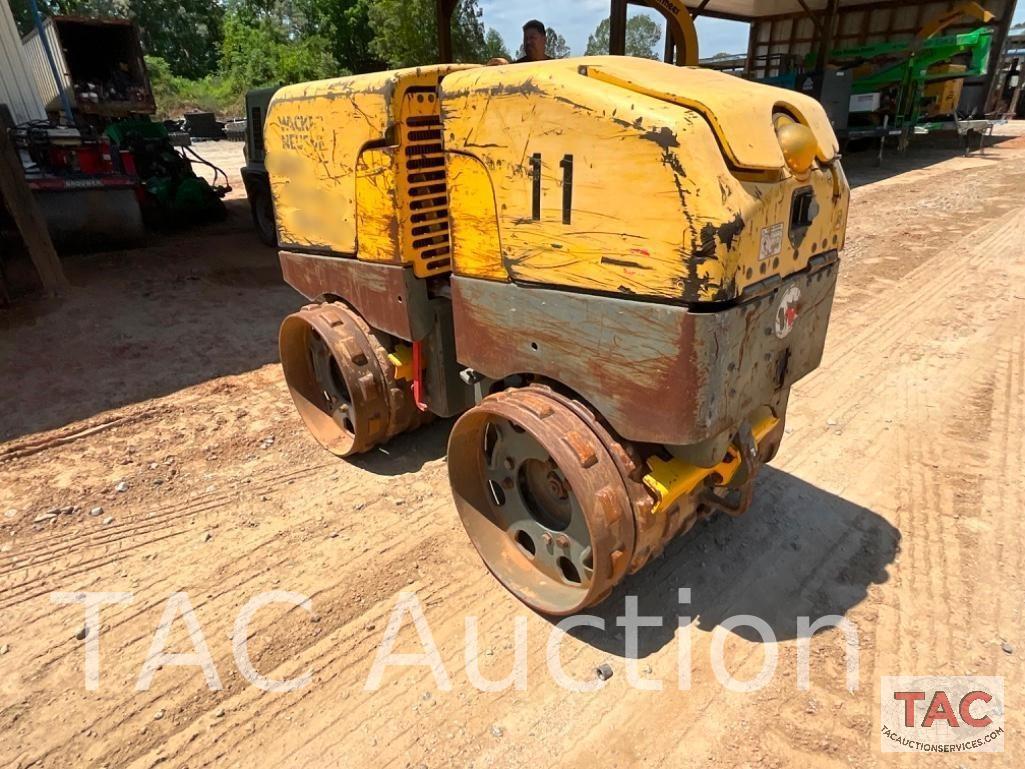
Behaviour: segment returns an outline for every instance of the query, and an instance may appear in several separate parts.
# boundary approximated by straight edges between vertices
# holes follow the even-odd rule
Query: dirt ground
[[[575,631],[561,643],[565,672],[588,682],[606,662],[615,674],[599,691],[567,693],[547,673],[551,622],[528,611],[491,579],[462,530],[448,492],[444,451],[450,422],[438,422],[353,462],[336,460],[314,445],[294,412],[277,363],[276,326],[301,300],[280,279],[274,252],[258,244],[237,188],[227,223],[161,239],[146,249],[66,258],[73,290],[64,301],[23,304],[0,315],[0,767],[361,767],[724,767],[1021,766],[1024,723],[1018,693],[1022,690],[1025,480],[1025,135],[1016,124],[981,158],[923,146],[877,171],[865,155],[850,159],[853,199],[844,261],[823,365],[793,390],[786,437],[776,461],[759,478],[753,508],[740,519],[716,518],[681,540],[597,609],[608,630]],[[880,676],[906,674],[1003,675],[1007,701],[1005,753],[967,756],[883,755],[878,734]],[[452,683],[446,692],[425,667],[391,668],[375,692],[363,687],[400,591],[415,591]],[[135,686],[166,604],[180,590],[191,603],[223,688],[211,691],[198,667],[164,665],[144,692]],[[312,681],[294,692],[266,692],[246,683],[232,654],[233,624],[246,601],[270,589],[308,595],[313,613],[278,603],[259,610],[249,630],[252,665],[264,676],[286,679],[309,671]],[[728,634],[724,657],[733,676],[751,678],[770,649],[779,653],[776,674],[760,692],[732,693],[717,682],[709,659],[716,626],[737,613],[764,618],[779,640],[770,646],[742,627]],[[131,592],[133,603],[102,608],[100,688],[86,690],[82,607],[54,604],[54,591]],[[498,679],[511,670],[514,622],[523,617],[527,628],[527,688],[485,693],[470,685],[463,643],[465,616],[479,619],[481,674]],[[844,684],[846,645],[833,629],[811,639],[811,689],[797,684],[797,618],[843,615],[858,629],[859,673],[853,693]],[[627,594],[640,595],[641,613],[663,618],[663,627],[642,629],[639,666],[664,689],[644,692],[627,686],[624,636],[613,623]],[[241,165],[238,145],[196,147],[217,163]],[[167,641],[168,651],[193,651],[185,621],[177,620]],[[677,686],[682,635],[690,638],[689,690]],[[407,616],[397,651],[422,649]],[[693,591],[685,608],[676,599],[681,586]],[[680,615],[695,617],[685,631],[676,629]]]

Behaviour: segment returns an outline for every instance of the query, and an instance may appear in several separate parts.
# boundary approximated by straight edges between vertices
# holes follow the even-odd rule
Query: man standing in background
[[[523,46],[524,56],[516,60],[516,63],[532,61],[540,61],[550,59],[546,53],[546,29],[541,21],[533,19],[523,25]]]

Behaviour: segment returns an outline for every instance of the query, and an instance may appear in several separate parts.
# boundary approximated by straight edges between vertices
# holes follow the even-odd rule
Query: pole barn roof
[[[825,14],[831,4],[839,10],[854,8],[861,6],[871,6],[871,10],[879,10],[931,3],[935,4],[935,0],[835,0],[832,4],[827,0],[684,0],[684,5],[699,15],[728,18],[743,21],[751,21],[774,17],[797,16],[810,14],[817,15]],[[1007,17],[1013,16],[1014,0],[1007,2],[992,2],[988,0],[977,0],[979,4],[996,14],[999,19],[1003,15],[998,11],[1009,5]],[[948,8],[959,4],[959,0],[946,3]]]

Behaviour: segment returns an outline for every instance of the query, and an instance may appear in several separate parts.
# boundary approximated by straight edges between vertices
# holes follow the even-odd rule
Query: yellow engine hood
[[[700,114],[713,129],[729,162],[737,168],[755,170],[776,170],[784,167],[785,161],[772,124],[772,114],[782,106],[810,128],[817,139],[819,161],[830,163],[838,154],[838,143],[824,111],[817,101],[801,93],[747,81],[735,76],[696,67],[678,67],[651,60],[628,57],[600,56],[573,60],[581,74],[655,98],[684,106]]]

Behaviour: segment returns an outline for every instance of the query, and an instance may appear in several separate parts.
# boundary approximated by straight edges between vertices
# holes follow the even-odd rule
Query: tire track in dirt
[[[906,329],[926,326],[943,328],[942,321],[949,317],[943,311],[949,301],[960,294],[961,279],[968,271],[967,260],[958,259],[950,269],[935,269],[927,287],[928,297],[918,294],[907,302],[910,308],[883,297],[853,313],[836,320],[831,327],[831,335],[850,333],[850,327],[865,328],[854,347],[860,350],[887,350],[889,355],[904,355],[919,342],[907,335]],[[864,407],[867,401],[880,397],[910,361],[904,360],[901,365],[882,371],[866,386],[860,376],[864,360],[852,354],[834,354],[827,345],[827,353],[822,366],[795,386],[792,400],[799,404],[804,401],[819,408],[830,403],[842,404],[842,418],[835,421],[844,426],[859,414],[872,412]],[[962,241],[966,245],[977,241],[981,252],[985,247],[989,262],[995,262],[999,249],[1013,241],[1016,235],[1025,239],[1025,215],[1019,210],[982,228],[989,231],[969,235]],[[827,436],[821,432],[817,435],[803,436],[803,441],[784,441],[786,466],[795,470],[803,468],[799,458],[813,456],[810,444],[818,445]],[[876,322],[886,307],[898,306],[902,322]],[[975,262],[974,269],[985,270],[988,265]]]
[[[1019,436],[1023,425],[1022,414],[997,414],[993,395],[1005,373],[1009,344],[1021,344],[1012,321],[1018,311],[1006,287],[1011,281],[990,296],[978,295],[967,309],[967,317],[985,319],[960,339],[945,334],[946,325],[934,323],[923,331],[934,349],[919,362],[914,358],[903,358],[905,411],[910,419],[901,434],[893,478],[896,484],[898,527],[917,536],[905,538],[893,608],[884,613],[883,636],[896,638],[897,643],[880,647],[878,664],[883,674],[919,672],[977,673],[976,662],[966,663],[972,648],[978,649],[978,629],[992,626],[995,619],[994,603],[974,601],[973,570],[977,562],[1002,562],[993,539],[969,530],[975,508],[985,509],[986,489],[996,481],[1003,489],[1009,476],[993,475],[994,438],[1014,429]],[[998,237],[983,240],[978,247],[979,261],[972,250],[964,255],[984,274],[990,269],[999,276],[999,262],[993,259],[1021,240],[1021,220],[1011,217],[1007,230]],[[1011,623],[1021,628],[1019,616]],[[922,373],[928,374],[928,384],[923,383]]]
[[[192,694],[186,693],[186,702],[175,702],[178,691],[173,681],[167,681],[150,690],[144,701],[134,690],[127,691],[121,702],[110,704],[110,711],[119,714],[113,723],[108,716],[98,715],[93,722],[83,727],[83,731],[102,725],[106,731],[136,728],[144,711],[155,710],[158,704],[184,715],[211,710],[226,695],[209,692],[197,682],[195,686],[199,691]],[[285,659],[303,655],[308,647],[296,635],[281,643],[269,643],[267,651],[254,653],[253,660],[257,669],[276,668]],[[334,588],[326,588],[310,594],[319,619],[316,625],[332,620],[332,608],[344,604],[340,594],[347,592],[346,580],[342,579]],[[240,591],[248,595],[246,585],[255,575],[245,576],[245,569],[239,569],[237,583],[225,585],[219,598],[237,595]],[[131,655],[141,663],[150,639],[151,622],[144,625],[146,632],[129,640],[129,644],[138,649],[138,654]],[[221,671],[233,671],[234,664],[231,653],[219,654],[213,648],[215,668]],[[54,745],[36,760],[42,763],[50,756],[70,749],[77,740],[76,736],[59,745]],[[214,600],[192,601],[193,608],[200,613],[205,607],[221,609],[216,614],[235,614]],[[281,641],[273,631],[274,623],[253,623],[252,636],[268,635]],[[245,687],[236,673],[230,680],[223,678],[228,695]],[[387,569],[391,564],[405,563],[410,553],[403,551],[382,565]],[[152,615],[159,603],[151,603],[140,615],[148,611]],[[315,643],[317,637],[304,634],[303,639]],[[341,657],[330,660],[332,665],[339,664]],[[300,619],[305,620],[305,614],[299,610]],[[360,612],[348,612],[352,615],[360,617]],[[159,743],[149,741],[150,747]]]
[[[194,495],[184,502],[171,504],[154,510],[143,520],[137,515],[125,523],[118,523],[97,531],[75,532],[51,531],[48,536],[35,538],[27,550],[20,550],[0,559],[14,562],[65,552],[69,549],[89,546],[113,534],[131,535],[133,526],[148,526],[165,518],[212,506],[224,507],[238,500],[242,493],[217,491]],[[269,494],[292,482],[299,480],[312,480],[323,471],[337,468],[334,461],[279,473],[276,468],[268,468],[271,472],[262,473],[255,479],[265,486],[259,486],[251,493],[260,494]],[[15,569],[0,570],[0,577],[5,576]],[[33,561],[27,565],[32,566],[44,561]]]
[[[407,521],[404,523],[426,523],[432,516],[432,511],[423,511],[420,516],[412,521]],[[337,534],[354,529],[360,524],[355,521],[346,526],[333,527],[333,533]],[[231,576],[235,574],[243,574],[246,570],[252,568],[243,563],[236,564],[236,569],[226,575],[222,574],[222,580],[224,576]],[[227,594],[241,588],[241,584],[228,588],[222,589],[218,592],[215,591],[212,595],[220,595]],[[386,553],[392,548],[386,545],[377,550],[376,555],[381,555]],[[158,584],[171,584],[166,578],[159,583],[152,583],[146,587],[154,590]],[[117,619],[117,615],[109,610],[104,616],[110,619]],[[272,540],[266,540],[257,545],[256,550],[270,544]],[[387,539],[388,533],[388,529],[381,529],[381,539]],[[52,616],[52,611],[37,618],[42,619]],[[280,542],[281,536],[280,532],[275,535],[274,539]],[[359,565],[361,561],[350,561],[350,564],[355,564]],[[131,612],[129,618],[136,616],[137,612]],[[372,500],[371,504],[380,499],[376,500]],[[367,550],[369,551],[370,547],[369,544]],[[287,559],[282,558],[282,562]],[[112,627],[116,626],[116,622]],[[146,588],[142,590],[145,592]]]
[[[965,635],[942,625],[944,617],[1020,629],[1020,609],[1013,593],[988,602],[957,605],[971,583],[973,560],[999,562],[1012,578],[1021,575],[1021,547],[996,545],[1001,533],[1011,540],[1020,510],[1022,340],[992,328],[1014,317],[1008,296],[969,297],[964,309],[988,328],[955,344],[936,366],[937,339],[951,330],[941,322],[957,297],[949,290],[999,266],[996,250],[1016,247],[1007,237],[994,239],[974,258],[958,252],[966,238],[927,259],[934,265],[894,284],[894,294],[847,305],[834,325],[824,367],[794,391],[793,432],[785,441],[778,468],[762,477],[754,509],[740,521],[714,521],[670,545],[664,558],[629,580],[610,602],[636,592],[668,615],[677,581],[695,590],[693,690],[653,698],[625,687],[621,670],[601,693],[568,696],[548,682],[544,649],[548,622],[529,614],[528,692],[478,693],[461,680],[463,613],[479,613],[482,645],[511,637],[511,620],[526,611],[493,582],[464,538],[448,499],[444,465],[432,465],[414,475],[370,480],[364,469],[337,463],[341,482],[319,472],[294,480],[295,513],[266,518],[272,530],[248,533],[237,520],[212,552],[181,544],[181,572],[205,597],[193,604],[206,616],[232,617],[239,596],[279,573],[294,587],[309,587],[323,633],[311,635],[303,611],[287,615],[299,628],[277,628],[271,618],[255,623],[257,669],[285,678],[313,665],[317,683],[302,692],[267,697],[232,675],[222,693],[209,694],[198,680],[159,675],[150,693],[85,700],[72,691],[62,711],[95,713],[88,726],[106,739],[90,739],[81,724],[31,732],[43,765],[221,766],[247,754],[262,764],[297,766],[356,765],[544,766],[589,763],[669,765],[870,766],[876,763],[871,731],[878,702],[863,688],[855,698],[842,687],[843,647],[833,631],[812,639],[813,707],[786,678],[755,697],[724,694],[707,668],[708,630],[727,614],[756,607],[815,612],[860,585],[848,615],[862,628],[862,682],[871,690],[877,676],[927,662],[934,647],[953,660]],[[458,691],[421,700],[423,688],[433,689],[429,673],[396,674],[374,695],[360,689],[396,594],[403,586],[416,588]],[[136,561],[140,551],[163,551],[144,519],[130,531],[96,542],[76,538],[73,556],[60,560],[60,536],[37,553],[41,580],[57,575],[86,549],[115,556],[99,573]],[[141,662],[149,635],[134,628],[147,612],[153,617],[179,570],[164,561],[140,590],[146,607],[111,611],[110,641]],[[887,533],[869,512],[880,511],[906,533],[900,567],[885,590],[858,572],[885,550]],[[585,675],[597,660],[622,658],[612,633],[565,640],[564,666]],[[998,533],[971,537],[952,514],[970,504],[978,488]],[[762,646],[737,636],[730,639],[730,669],[739,677],[757,670]],[[388,502],[389,489],[419,481],[439,496],[397,510]],[[664,640],[643,659],[673,688],[674,642]],[[209,518],[237,507],[252,518],[246,497],[235,497],[200,514]],[[974,417],[958,412],[968,398],[979,402],[978,435],[960,430]],[[925,619],[938,641],[926,647],[911,632]],[[814,426],[836,413],[846,438]],[[794,642],[780,643],[780,666],[794,666]],[[375,496],[376,501],[360,512],[348,510],[347,498]],[[62,677],[52,663],[41,688],[55,691]],[[397,574],[415,559],[422,565],[409,585]],[[797,473],[856,504],[807,487]],[[229,669],[232,655],[213,649],[219,670]],[[327,541],[325,527],[356,537]],[[945,487],[956,469],[961,498]],[[7,613],[24,620],[31,607],[26,603]],[[151,712],[159,706],[169,715],[154,725]],[[35,701],[42,717],[57,705]],[[354,588],[371,600],[361,605],[352,600]],[[501,739],[489,731],[498,722],[506,729]],[[873,357],[871,352],[890,348],[890,358]],[[894,417],[889,433],[881,422],[883,415]],[[81,650],[60,648],[61,660]],[[807,513],[821,505],[821,520]],[[116,550],[133,541],[139,549]]]
[[[403,510],[390,514],[388,524],[371,530],[372,537],[364,549],[366,556],[361,559],[350,559],[346,565],[351,568],[364,566],[397,549],[399,545],[408,546],[398,534],[400,529],[411,526],[415,529],[420,528],[438,517],[437,510],[412,508],[415,514],[411,517]],[[383,500],[387,485],[383,480],[376,485],[382,493],[375,499],[372,495],[368,495],[366,485],[360,486],[360,478],[352,478],[349,483],[333,489],[336,494],[343,497],[347,494],[359,494],[360,498],[368,501],[367,510],[372,509],[375,503]],[[228,583],[221,592],[222,596],[236,593],[245,587],[244,583],[233,584]],[[314,591],[310,594],[316,605],[323,593]],[[134,611],[126,615],[126,620],[130,620],[143,612]],[[112,627],[116,627],[118,617],[111,612]],[[144,635],[132,639],[132,642],[148,640],[148,636]],[[244,574],[248,568],[243,561],[238,574]],[[193,604],[197,610],[201,609],[208,601]],[[357,518],[347,528],[355,528],[360,522]],[[325,493],[324,502],[329,505],[332,497]],[[321,473],[320,477],[313,480],[326,480],[328,473]],[[335,526],[335,534],[343,530]],[[386,521],[379,519],[375,523],[386,523]],[[331,463],[328,467],[337,467],[336,463]],[[281,485],[281,479],[277,479],[277,486]],[[166,592],[175,588],[169,585]],[[405,559],[400,555],[398,563]],[[323,484],[329,488],[332,484]],[[342,579],[342,584],[349,580]],[[109,618],[105,613],[104,620]],[[143,655],[140,650],[140,660]]]
[[[394,745],[389,745],[389,752],[392,756],[391,762],[394,763],[400,762],[404,755],[414,752],[417,745],[419,745],[423,734],[419,734],[412,738],[412,741],[400,742]],[[369,698],[362,702],[357,704],[357,707],[364,707],[364,711],[375,708],[380,712],[387,713],[395,704],[395,702],[401,699],[401,695],[396,695],[393,700],[383,701],[379,699]],[[590,716],[598,717],[599,725],[608,716],[609,710],[606,705],[598,705],[597,713],[591,714],[587,712],[579,714],[582,720],[590,720],[592,724],[594,719],[589,719]],[[337,720],[329,723],[328,729],[332,729],[336,728],[344,722],[345,716],[340,716]],[[487,732],[479,732],[473,737],[467,740],[467,744],[472,743],[476,739],[484,735]],[[532,649],[531,658],[537,658],[539,650],[539,645],[535,645]],[[738,585],[738,590],[742,593],[749,589],[749,585]],[[488,710],[495,711],[498,702],[491,702],[488,706]],[[541,723],[545,717],[543,716],[535,721],[535,725]],[[345,740],[343,739],[337,743],[339,747],[345,745]],[[323,749],[323,745],[317,749],[322,757],[325,753],[320,753]],[[450,662],[454,660],[456,656],[450,655],[448,659]],[[919,409],[921,404],[913,404],[915,410]],[[752,573],[759,570],[752,567],[748,570]],[[379,756],[377,760],[386,759],[386,756]],[[466,706],[467,710],[475,705],[471,704]],[[531,672],[537,671],[536,667],[532,667]],[[924,487],[920,493],[927,493]],[[905,366],[910,361],[904,360]],[[816,573],[818,567],[811,572]],[[598,729],[598,733],[602,733],[602,729]],[[429,728],[423,731],[430,732]],[[487,603],[486,597],[484,603],[483,605]],[[716,708],[716,713],[720,711]],[[448,638],[448,635],[442,638]],[[709,703],[708,707],[712,707]],[[441,726],[437,724],[433,726]]]
[[[952,251],[967,255],[977,255],[996,266],[998,257],[1012,249],[1021,234],[1021,210],[1016,208],[992,220],[925,260],[901,277],[900,282],[916,288],[914,292],[897,290],[876,293],[869,301],[852,305],[846,312],[832,318],[824,365],[800,382],[799,387],[805,398],[816,403],[822,398],[839,400],[831,388],[837,383],[829,376],[829,368],[834,361],[858,360],[857,353],[868,349],[885,350],[890,354],[900,347],[896,343],[909,337],[907,330],[915,327],[916,310],[931,303],[943,292],[954,298],[961,296],[969,272],[986,272],[983,265],[966,258],[943,258]],[[858,280],[866,280],[863,267],[854,264]],[[841,282],[846,277],[841,266]]]
[[[423,725],[412,739],[404,744],[390,745],[394,754],[384,765],[389,766],[400,760],[404,753],[408,753],[421,738],[423,733],[431,733],[441,730],[445,725],[441,723]],[[530,659],[534,664],[528,669],[528,676],[534,681],[540,672],[544,677],[544,658],[540,648],[544,643],[537,643],[531,649]],[[581,720],[591,723],[598,723],[606,706],[606,700],[597,699],[593,705],[598,709],[595,714],[595,721],[591,721],[589,712],[582,711],[579,715]],[[507,692],[491,702],[488,708],[477,708],[471,703],[468,707],[488,713],[493,713],[500,701],[517,696],[515,692]],[[587,649],[582,645],[577,645],[575,655],[567,655],[567,662],[571,664],[575,660],[585,656],[593,657],[594,653]],[[723,589],[742,595],[750,592],[751,585],[742,582]],[[661,574],[648,575],[646,580],[652,583],[652,589],[662,588]],[[487,735],[489,721],[478,725],[479,729],[473,740]],[[824,552],[821,557],[822,562],[836,562],[836,553]],[[368,707],[372,704],[380,710],[382,706],[382,700],[370,698],[362,704]],[[799,593],[807,586],[795,578],[793,593]],[[467,606],[466,611],[470,613],[482,610],[487,603],[483,603],[477,606]],[[508,619],[523,608],[513,604]],[[386,760],[389,753],[377,756],[378,761]],[[637,585],[638,592],[645,592],[643,585]],[[671,556],[666,558],[663,564],[670,564]],[[757,653],[753,647],[748,656]],[[817,567],[810,570],[813,574],[817,571]],[[615,595],[610,601],[615,602],[617,597]],[[446,718],[452,714],[446,711]],[[454,662],[455,658],[450,658],[450,662]],[[540,720],[544,720],[547,716],[542,716]],[[535,701],[535,708],[539,705]],[[384,706],[390,704],[389,700]],[[438,645],[444,646],[444,642]]]
[[[226,701],[231,711],[241,713],[246,720],[253,719],[252,726],[263,726],[276,722],[290,711],[295,712],[307,706],[307,699],[323,698],[323,692],[338,679],[352,672],[353,665],[341,664],[357,654],[364,658],[372,652],[375,638],[366,631],[365,622],[368,618],[377,622],[379,627],[383,627],[386,616],[394,601],[394,595],[389,595],[360,615],[352,619],[305,650],[300,658],[289,661],[284,676],[279,668],[270,671],[269,675],[282,678],[294,675],[295,671],[320,661],[319,669],[315,668],[316,686],[295,692],[294,699],[282,697],[266,703],[257,702],[263,697],[251,687],[241,688]],[[224,756],[233,755],[247,743],[249,735],[238,730],[217,737],[216,742],[205,744],[196,738],[200,736],[198,723],[194,720],[187,728],[171,736],[170,741],[182,742],[176,751],[176,759],[191,767],[217,766]],[[434,586],[417,583],[408,586],[417,590],[426,605],[431,605],[447,589],[453,598],[471,590],[471,586],[452,582]],[[159,762],[151,750],[150,754],[138,756],[132,766],[148,766]],[[321,709],[321,704],[312,704],[311,709]]]
[[[17,557],[20,562],[35,555],[50,556],[20,564],[15,568],[0,573],[0,577],[37,566],[52,564],[50,568],[22,582],[3,586],[3,596],[0,600],[0,609],[8,609],[51,592],[45,585],[50,578],[58,575],[63,579],[92,571],[97,568],[117,563],[122,556],[158,542],[191,533],[190,529],[174,525],[191,516],[214,512],[238,501],[240,495],[217,494],[206,498],[202,496],[181,507],[173,507],[142,520],[135,520],[65,542],[46,543],[47,550]],[[310,469],[292,472],[272,478],[257,493],[270,494],[297,480],[314,480],[318,470]],[[75,568],[60,568],[68,559],[68,552],[74,548]],[[83,550],[99,549],[102,554],[86,559],[81,558]],[[147,535],[155,535],[130,544],[126,542]],[[111,545],[126,545],[111,553]]]

